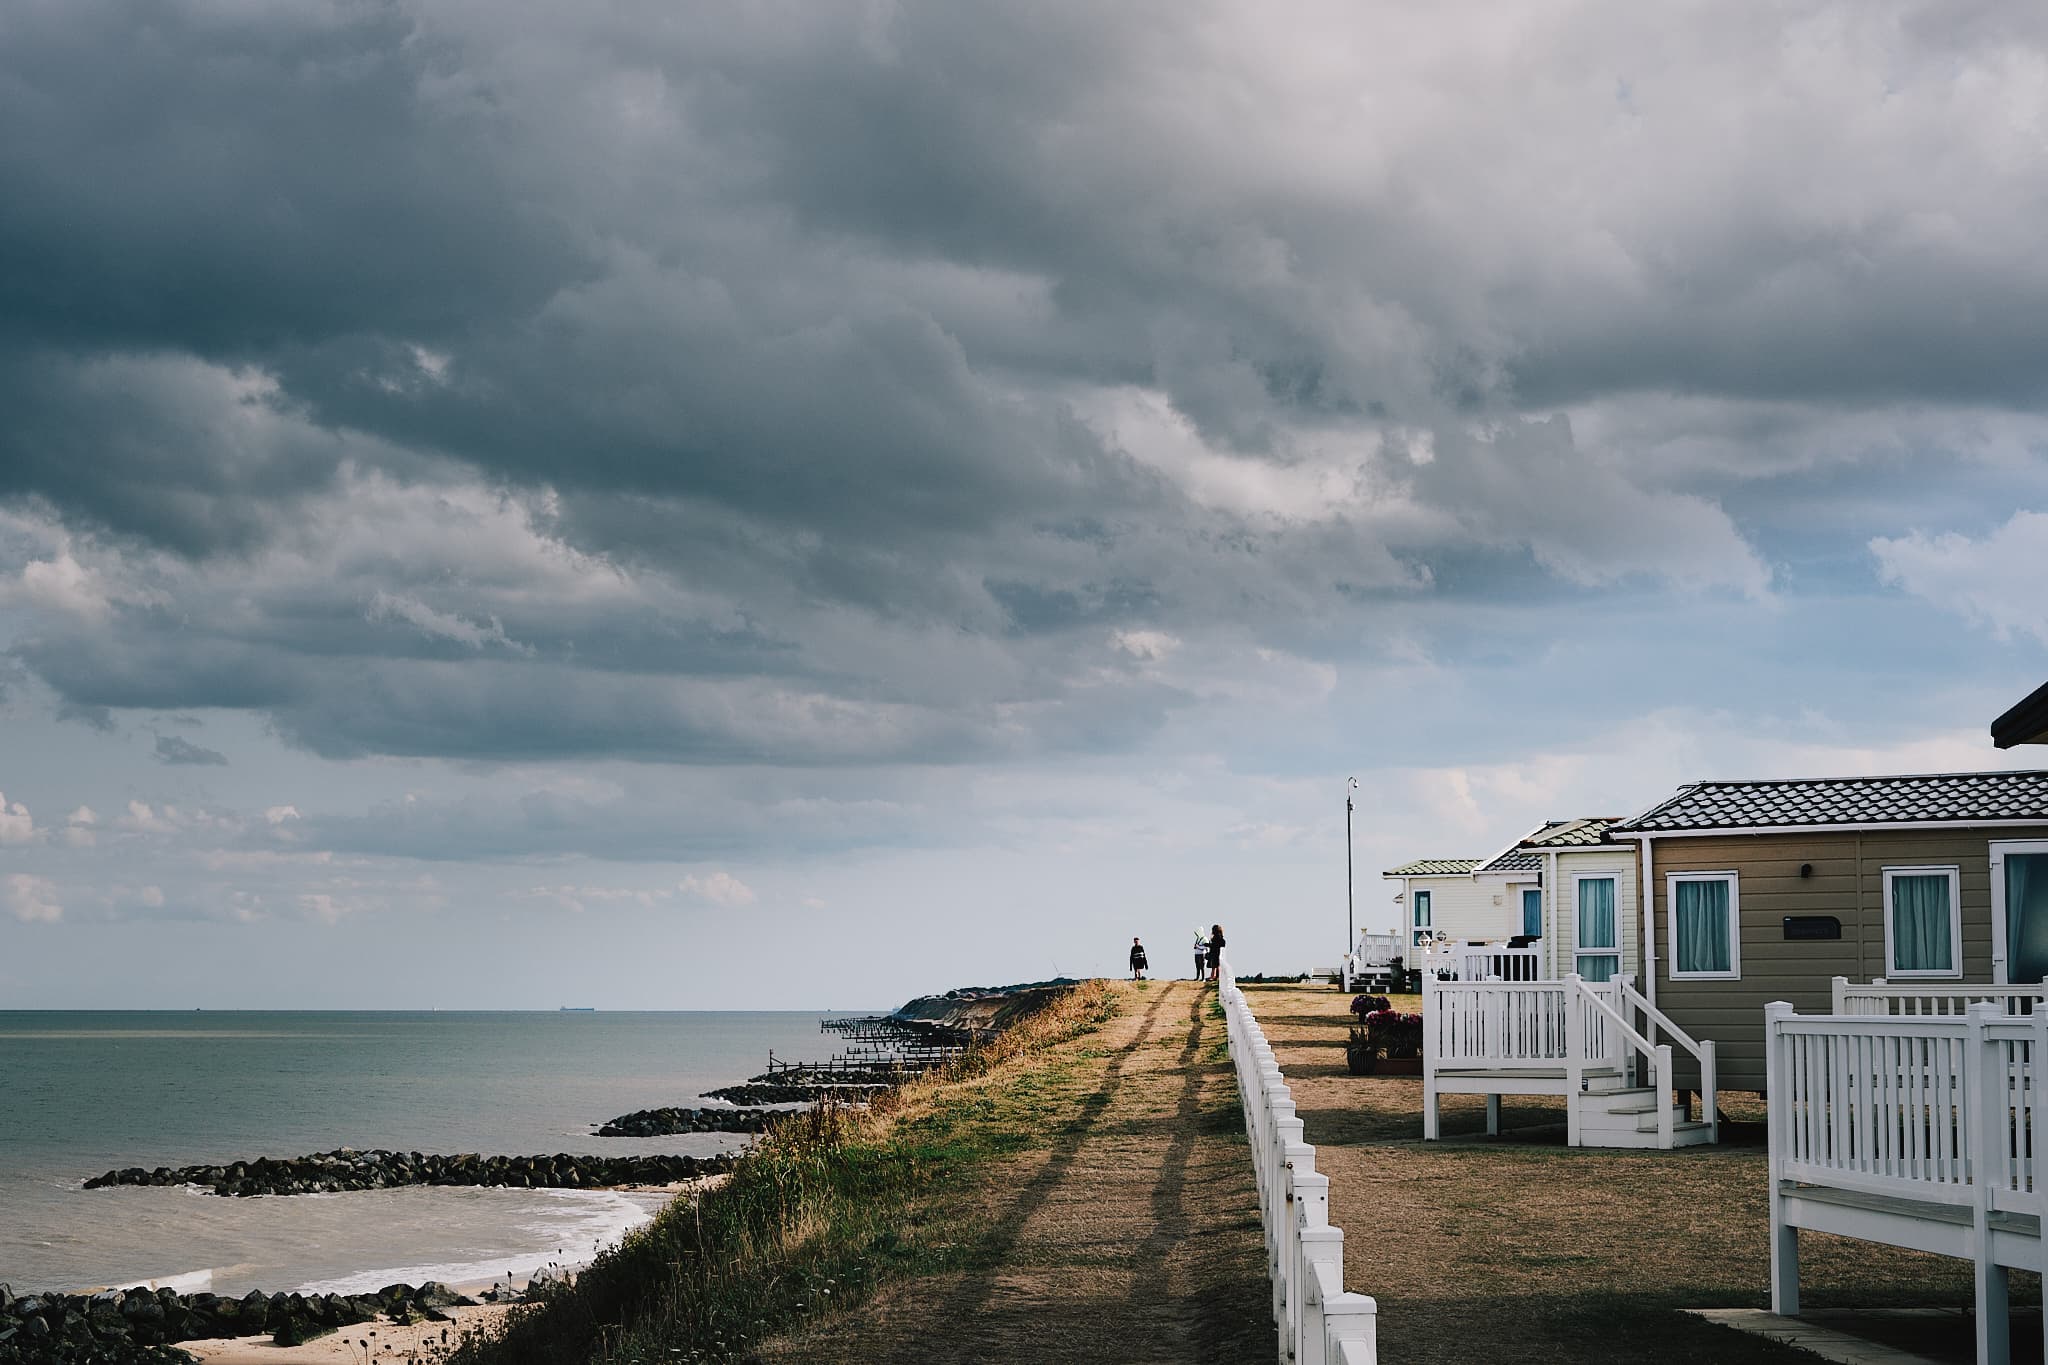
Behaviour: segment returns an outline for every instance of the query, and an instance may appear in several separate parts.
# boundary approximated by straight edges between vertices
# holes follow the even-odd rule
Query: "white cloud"
[[[1181,645],[1180,639],[1164,631],[1134,629],[1113,631],[1111,638],[1112,646],[1136,660],[1147,663],[1161,663],[1172,655]]]
[[[692,874],[678,883],[678,890],[684,894],[701,898],[724,906],[733,907],[753,904],[758,898],[756,892],[744,882],[721,869],[702,877]]]
[[[496,616],[487,617],[488,625],[479,625],[456,614],[438,610],[412,597],[378,590],[372,598],[366,614],[370,620],[395,619],[409,623],[428,636],[450,640],[479,651],[487,644],[496,644],[523,654],[533,654],[532,648],[511,639]]]
[[[125,815],[117,819],[117,826],[126,831],[153,834],[167,834],[175,832],[179,827],[175,819],[176,807],[167,807],[161,816],[150,803],[132,799],[127,803]]]
[[[63,908],[57,898],[57,889],[53,883],[43,877],[18,873],[8,875],[0,884],[0,900],[17,920],[27,923],[43,922],[53,923],[63,919]]]
[[[2048,513],[2023,510],[1979,540],[1955,532],[1932,536],[1915,531],[1898,538],[1875,538],[1869,543],[1883,581],[1990,628],[2002,640],[2021,632],[2048,644]]]
[[[18,846],[39,842],[44,835],[35,826],[30,812],[25,804],[18,802],[9,803],[6,799],[4,793],[0,793],[0,846]]]
[[[64,844],[74,847],[88,847],[96,845],[98,818],[90,806],[80,805],[66,817],[66,823],[59,836]]]
[[[267,823],[273,826],[301,819],[300,813],[295,805],[286,804],[265,808],[264,818]]]
[[[302,912],[323,923],[334,924],[357,910],[359,906],[326,892],[301,893],[296,900]]]

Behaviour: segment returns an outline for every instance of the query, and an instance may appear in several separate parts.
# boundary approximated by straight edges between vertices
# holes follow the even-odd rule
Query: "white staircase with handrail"
[[[1566,1098],[1567,1138],[1571,1146],[1668,1149],[1718,1141],[1716,1062],[1713,1043],[1694,1040],[1659,1011],[1625,975],[1606,982],[1587,982],[1576,974],[1548,981],[1424,981],[1424,1138],[1439,1137],[1439,1096],[1448,1093],[1482,1094],[1488,1098],[1488,1133],[1498,1133],[1502,1095],[1558,1094]],[[1686,1102],[1675,1097],[1674,1043],[1694,1058],[1700,1078],[1701,1119],[1692,1120]]]

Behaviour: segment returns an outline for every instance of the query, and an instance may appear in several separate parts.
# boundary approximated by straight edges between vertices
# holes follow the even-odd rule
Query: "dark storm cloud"
[[[0,88],[0,186],[0,329],[35,342],[77,348],[181,349],[212,357],[257,358],[294,343],[359,334],[431,338],[465,318],[481,324],[516,314],[544,299],[576,261],[563,222],[521,193],[520,150],[506,138],[504,113],[465,71],[463,55],[439,42],[402,5],[353,3],[270,8],[84,1],[14,6],[6,17]]]
[[[607,753],[690,763],[942,761],[1144,743],[1190,695],[1134,631],[1323,657],[1359,648],[1374,600],[1427,590],[1435,560],[1527,587],[1527,564],[1573,589],[1645,579],[1761,596],[1772,572],[1714,497],[1750,475],[1734,456],[1672,457],[1673,394],[1852,408],[1860,399],[2037,407],[2048,283],[2032,242],[2048,187],[2023,133],[1988,118],[2039,35],[1919,8],[1809,6],[1788,38],[1782,20],[1677,9],[1678,43],[1616,7],[1555,12],[1506,45],[1471,40],[1497,17],[1309,7],[1282,23],[1251,6],[948,4],[770,10],[748,5],[135,6],[96,1],[16,8],[0,35],[0,499],[41,527],[8,594],[43,613],[13,649],[71,711],[243,707],[316,754],[541,758]],[[1599,409],[1646,400],[1623,440]]]
[[[173,765],[226,765],[229,761],[224,754],[176,736],[159,734],[156,738],[155,757],[160,762]]]

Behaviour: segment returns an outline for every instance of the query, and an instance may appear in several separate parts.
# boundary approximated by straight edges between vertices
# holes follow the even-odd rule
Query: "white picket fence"
[[[2021,1017],[2000,1014],[1993,1002],[1977,1001],[1960,1014],[1798,1016],[1786,1002],[1766,1006],[1772,1289],[1773,1312],[1798,1313],[1798,1230],[1806,1228],[1959,1257],[1975,1262],[1977,1360],[1995,1364],[2009,1359],[2007,1269],[2042,1269],[2041,1218],[2048,1213],[2048,1170],[2036,1164],[2048,1111],[2042,1068],[2048,1061],[2048,1010]]]
[[[1290,1090],[1257,1021],[1231,973],[1226,958],[1219,973],[1219,994],[1226,1019],[1230,1054],[1236,1070],[1261,1205],[1281,1365],[1377,1365],[1375,1299],[1343,1289],[1343,1231],[1329,1222],[1329,1178],[1315,1170],[1315,1147],[1306,1143]]]
[[[1962,1016],[1972,1004],[1989,1002],[2006,1015],[2033,1013],[2048,1000],[2048,986],[2041,983],[1990,984],[1892,982],[1876,977],[1866,986],[1838,976],[1832,979],[1832,1013],[1837,1015]]]

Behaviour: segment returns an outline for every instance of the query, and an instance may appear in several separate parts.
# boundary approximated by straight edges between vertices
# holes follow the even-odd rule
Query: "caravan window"
[[[1994,841],[1991,846],[1994,981],[2031,984],[2048,977],[2048,840]]]
[[[1420,944],[1431,938],[1432,914],[1431,900],[1433,894],[1428,890],[1415,890],[1412,895],[1413,913],[1414,943]]]
[[[1620,972],[1616,878],[1612,876],[1582,876],[1575,878],[1577,902],[1576,927],[1576,971],[1587,981],[1609,981]]]
[[[1740,979],[1739,944],[1739,890],[1737,873],[1731,872],[1677,873],[1667,874],[1667,917],[1672,979]]]
[[[1544,937],[1543,921],[1542,893],[1539,888],[1527,887],[1521,890],[1522,906],[1522,935],[1532,939]]]
[[[1896,867],[1883,869],[1888,975],[1902,977],[1960,977],[1961,946],[1958,907],[1959,869],[1952,867]]]

